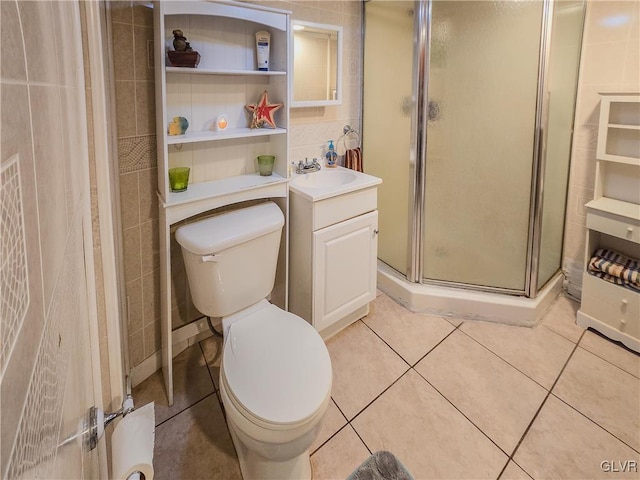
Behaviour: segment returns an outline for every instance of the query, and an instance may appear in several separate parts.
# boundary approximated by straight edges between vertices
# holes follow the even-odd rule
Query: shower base
[[[562,291],[563,276],[560,272],[553,277],[534,299],[504,294],[489,293],[432,285],[411,283],[396,271],[382,262],[378,260],[377,285],[380,290],[411,311],[443,316],[447,316],[470,320],[477,320],[529,327],[535,326],[557,297]]]

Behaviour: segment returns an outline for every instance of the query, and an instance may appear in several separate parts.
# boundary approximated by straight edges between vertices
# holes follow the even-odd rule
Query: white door
[[[376,298],[376,269],[378,212],[374,211],[317,231],[313,235],[313,256],[314,274],[313,322],[316,329],[320,331]]]
[[[97,478],[101,476],[96,448],[90,453],[79,438],[61,444],[78,432],[88,409],[100,394],[99,364],[93,258],[86,106],[79,4],[75,2],[43,2],[1,1],[3,36],[12,42],[3,49],[1,97],[1,148],[2,178],[0,183],[2,260],[0,329],[1,347],[1,477],[6,478]]]

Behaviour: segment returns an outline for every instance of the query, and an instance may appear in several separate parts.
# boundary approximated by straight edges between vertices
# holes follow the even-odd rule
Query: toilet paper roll
[[[141,472],[147,480],[152,480],[154,471],[152,462],[153,458],[155,429],[154,403],[152,402],[126,415],[115,428],[112,437],[112,478],[124,480],[135,472]]]

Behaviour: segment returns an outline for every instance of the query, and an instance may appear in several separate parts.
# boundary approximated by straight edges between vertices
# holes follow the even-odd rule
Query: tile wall
[[[583,205],[593,198],[595,177],[595,159],[599,114],[599,91],[640,92],[640,1],[599,1],[589,0],[587,6],[576,110],[567,206],[563,267],[567,275],[567,292],[578,299],[581,294],[582,277],[586,234],[586,210]]]
[[[147,2],[110,2],[116,89],[117,125],[121,210],[124,246],[126,289],[128,308],[129,351],[131,367],[137,366],[160,350],[160,281],[159,258],[158,205],[156,194],[157,171],[155,123],[152,9]],[[345,36],[343,74],[344,98],[342,106],[294,109],[290,113],[290,152],[292,161],[321,156],[326,140],[339,138],[345,123],[360,130],[361,94],[361,2],[354,1],[262,1],[248,2],[292,11],[293,19],[343,26]],[[183,324],[200,316],[189,297],[184,268],[178,255],[178,264],[173,265],[173,293],[172,298],[174,325]]]

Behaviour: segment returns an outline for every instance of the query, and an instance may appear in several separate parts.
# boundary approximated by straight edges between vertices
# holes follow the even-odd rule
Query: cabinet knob
[[[378,229],[374,229],[373,231],[374,235],[378,235],[379,234],[379,230]]]
[[[626,320],[622,319],[620,321],[620,331],[624,331],[626,326]]]
[[[634,227],[628,227],[627,230],[628,233],[632,233],[634,229],[632,228]]]

